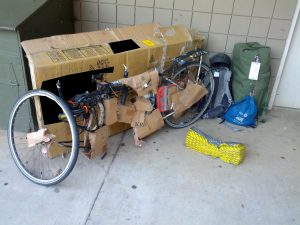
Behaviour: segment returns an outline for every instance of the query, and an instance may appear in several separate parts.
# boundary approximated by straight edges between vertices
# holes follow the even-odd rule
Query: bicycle
[[[103,126],[105,109],[103,105],[104,99],[109,99],[116,96],[118,91],[120,94],[119,99],[121,104],[125,104],[130,88],[119,81],[109,82],[103,81],[103,74],[92,75],[93,82],[96,82],[97,89],[94,92],[78,94],[69,100],[65,100],[62,92],[62,88],[59,82],[57,84],[58,96],[49,91],[38,89],[29,91],[19,98],[14,105],[11,111],[8,124],[8,141],[11,154],[18,168],[24,176],[33,182],[42,185],[47,186],[56,184],[62,181],[70,174],[74,167],[78,157],[79,149],[88,150],[88,146],[82,146],[82,132],[92,133]],[[173,106],[169,109],[161,113],[166,124],[174,128],[182,128],[190,125],[199,119],[207,108],[212,97],[214,86],[213,74],[208,66],[202,62],[203,58],[208,52],[201,49],[196,49],[175,58],[168,69],[159,74],[160,82],[160,86],[175,85],[178,89],[183,89],[190,83],[206,86],[207,94],[190,107],[182,114],[178,117],[174,117],[174,113]],[[51,128],[44,122],[43,114],[40,110],[43,102],[51,102],[55,103],[59,109],[59,113],[52,113],[50,114],[65,125],[57,130]],[[60,148],[59,157],[50,158],[49,151],[53,148]],[[155,108],[155,96],[153,93],[147,97]],[[124,75],[125,80],[128,76],[128,71],[125,66]],[[68,133],[68,140],[63,140]],[[24,116],[25,111],[29,114]]]

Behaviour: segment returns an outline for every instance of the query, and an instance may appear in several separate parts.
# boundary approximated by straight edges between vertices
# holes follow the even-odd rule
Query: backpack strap
[[[219,71],[226,71],[223,73],[224,74],[219,76],[219,83],[216,97],[215,102],[213,107],[215,108],[216,107],[220,104],[221,104],[224,97],[225,95],[227,98],[229,103],[229,107],[232,103],[233,102],[231,92],[230,94],[229,84],[231,77],[231,71],[226,67],[223,68],[220,68]]]

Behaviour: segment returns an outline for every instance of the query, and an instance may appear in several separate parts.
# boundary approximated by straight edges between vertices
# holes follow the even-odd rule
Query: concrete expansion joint
[[[112,165],[119,151],[120,147],[121,147],[126,134],[126,131],[124,131],[117,146],[115,154],[114,154],[112,159],[105,174],[104,178],[98,189],[98,190],[93,200],[92,204],[90,208],[87,216],[85,220],[84,225],[88,225],[87,224],[90,218],[91,213],[94,207],[100,193],[105,183],[107,177],[110,171]]]

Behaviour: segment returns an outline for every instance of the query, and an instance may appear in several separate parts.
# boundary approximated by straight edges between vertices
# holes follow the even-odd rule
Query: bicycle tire
[[[198,69],[201,65],[200,74],[200,78],[197,84],[203,83],[208,91],[208,94],[206,95],[190,108],[186,110],[184,114],[178,118],[171,116],[165,118],[165,123],[169,126],[173,128],[183,128],[188,126],[196,122],[203,114],[209,105],[212,98],[213,93],[214,89],[214,82],[213,75],[210,69],[206,64],[197,62],[190,62],[183,65],[174,72],[174,75],[171,76],[171,80],[175,82],[175,83],[191,81],[196,83],[196,79],[197,73],[190,75],[189,70],[193,69],[198,72]],[[171,112],[164,112],[163,115],[164,116],[168,115]],[[194,110],[194,116],[191,115]],[[182,76],[182,79],[179,77]]]
[[[78,132],[73,114],[68,106],[63,99],[48,91],[37,89],[36,90],[28,91],[17,100],[12,109],[9,117],[8,128],[8,141],[11,155],[16,165],[23,175],[31,181],[37,184],[45,186],[54,185],[64,180],[72,171],[77,161],[79,149],[79,137]],[[62,124],[57,131],[62,132],[62,130],[70,132],[71,142],[71,149],[67,151],[62,149],[58,149],[62,151],[56,157],[52,156],[50,158],[50,153],[55,147],[58,148],[60,147],[59,143],[62,133],[50,140],[51,141],[35,143],[34,146],[29,147],[28,134],[45,128],[49,129],[52,125],[37,125],[42,123],[37,118],[37,110],[42,100],[47,99],[55,102],[60,107],[61,111],[65,114],[67,122]],[[52,128],[52,129],[51,134],[55,135],[59,133],[52,133],[56,130]]]

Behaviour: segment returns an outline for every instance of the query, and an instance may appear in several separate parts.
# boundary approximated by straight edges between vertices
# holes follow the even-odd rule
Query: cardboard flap
[[[198,101],[204,96],[208,93],[207,90],[203,84],[199,85],[190,83],[188,83],[185,89],[181,91],[174,93],[171,97],[173,106],[173,110],[175,111],[174,117],[178,117],[185,111]]]
[[[124,78],[119,80],[122,84],[130,87],[136,91],[142,90],[150,81],[150,75],[148,71],[147,71],[143,73],[132,77],[126,78]]]
[[[134,127],[135,137],[139,139],[141,139],[153,133],[164,126],[164,122],[161,114],[158,108],[151,113],[151,114],[146,116],[144,125],[142,126]]]
[[[172,95],[171,94],[171,99],[173,110],[175,111],[175,115],[173,116],[177,117],[177,115],[178,115],[186,110],[187,108],[181,103],[180,98],[180,97],[183,93],[182,92],[184,91],[179,91],[177,92]]]
[[[201,85],[195,84],[191,84],[189,83],[183,91],[179,98],[181,103],[185,106],[189,108],[190,107],[195,103],[197,102],[204,96],[208,93],[206,88],[202,83]]]
[[[159,78],[158,72],[155,70],[151,71],[147,71],[143,73],[132,77],[120,79],[119,81],[123,84],[128,86],[135,90],[138,95],[138,96],[142,96],[146,94],[151,92],[156,93],[158,88]]]
[[[118,122],[126,123],[130,125],[134,117],[136,111],[135,106],[131,103],[127,103],[124,105],[119,104],[118,107]]]
[[[109,99],[106,99],[103,101],[105,110],[105,119],[104,121],[106,125],[111,125],[117,122],[118,120],[117,114],[118,106],[118,102],[117,98],[113,98]]]
[[[145,116],[145,111],[136,111],[133,118],[131,122],[131,127],[135,127],[144,126]]]
[[[45,144],[49,143],[53,142],[52,141],[56,136],[48,132],[47,128],[43,128],[35,132],[27,133],[27,145],[29,148],[32,147],[36,146],[38,144],[45,143]]]
[[[134,104],[137,111],[144,111],[149,112],[153,110],[153,107],[149,99],[147,99],[143,97],[138,97],[137,96],[136,101]]]
[[[91,148],[89,152],[85,153],[85,154],[89,159],[93,159],[94,158],[98,155],[105,152],[106,147],[109,134],[109,131],[108,126],[105,126],[101,127],[94,132],[89,132],[88,135],[88,140],[90,147]]]
[[[149,82],[147,87],[141,90],[139,90],[138,95],[141,96],[142,96],[148,93],[153,92],[155,94],[157,93],[159,81],[159,75],[157,71],[155,70],[149,72],[150,78],[150,82]]]

